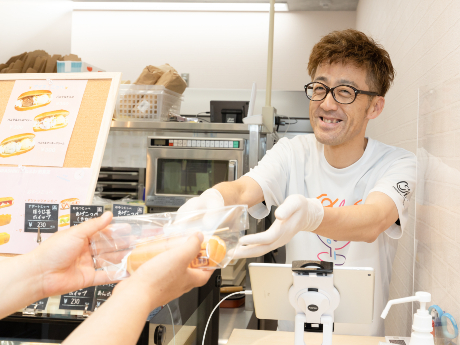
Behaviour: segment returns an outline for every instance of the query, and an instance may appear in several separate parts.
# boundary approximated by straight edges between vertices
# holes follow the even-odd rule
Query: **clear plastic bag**
[[[92,237],[90,245],[96,268],[107,272],[109,278],[113,280],[124,279],[134,272],[140,265],[159,254],[182,244],[193,234],[197,232],[203,232],[204,238],[200,252],[189,266],[193,268],[224,268],[232,260],[240,238],[245,235],[245,230],[249,227],[247,205],[236,205],[216,209],[179,213],[164,213],[114,218],[109,226]]]

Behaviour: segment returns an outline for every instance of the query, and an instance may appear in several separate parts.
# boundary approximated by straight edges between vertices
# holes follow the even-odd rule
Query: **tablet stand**
[[[334,311],[340,303],[340,294],[334,286],[333,279],[333,262],[311,261],[294,261],[292,264],[293,284],[289,291],[289,301],[296,311],[295,324],[295,345],[305,345],[304,338],[304,331],[311,332],[323,332],[323,340],[322,345],[331,345],[334,319]]]

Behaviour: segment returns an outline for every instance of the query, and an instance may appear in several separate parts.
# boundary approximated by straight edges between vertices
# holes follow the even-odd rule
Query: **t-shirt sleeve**
[[[279,206],[285,199],[289,176],[289,172],[291,168],[291,147],[288,138],[283,138],[270,149],[258,164],[245,175],[255,180],[263,190],[265,205],[260,203],[250,208],[249,212],[255,219],[262,219],[268,215],[272,206]]]
[[[392,163],[391,165],[377,182],[375,186],[370,190],[369,194],[376,191],[381,192],[389,196],[395,203],[398,212],[400,225],[394,224],[388,228],[385,232],[388,236],[394,239],[398,239],[402,237],[403,232],[407,224],[408,218],[408,208],[411,198],[414,193],[416,185],[416,156],[408,152],[405,156],[401,157]]]

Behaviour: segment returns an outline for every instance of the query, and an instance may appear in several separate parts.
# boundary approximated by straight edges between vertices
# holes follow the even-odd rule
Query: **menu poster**
[[[95,290],[95,286],[90,287],[78,290],[65,294],[61,295],[59,305],[59,309],[70,310],[85,310],[90,311],[93,309]]]
[[[37,247],[37,230],[33,229],[26,233],[25,220],[33,219],[33,209],[30,217],[26,217],[26,204],[58,205],[58,225],[57,230],[68,228],[70,224],[70,206],[86,202],[91,182],[91,169],[87,168],[82,169],[76,168],[47,168],[37,167],[33,168],[25,167],[0,167],[0,179],[1,183],[0,194],[0,238],[6,238],[7,240],[0,241],[0,253],[21,254],[27,253]],[[41,229],[41,240],[44,241],[52,235]]]
[[[87,80],[16,80],[0,125],[0,164],[58,167],[63,167],[68,146],[87,84]]]

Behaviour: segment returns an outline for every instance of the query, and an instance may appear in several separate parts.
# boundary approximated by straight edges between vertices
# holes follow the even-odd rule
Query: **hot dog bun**
[[[183,244],[186,239],[181,237],[164,239],[153,242],[137,245],[128,257],[127,262],[127,269],[130,274],[137,270],[141,265],[154,257],[170,249]],[[226,252],[226,246],[224,241],[217,236],[212,236],[208,241],[204,241],[201,246],[201,251],[189,266],[193,268],[206,267],[215,267],[224,259]]]
[[[47,112],[37,115],[34,119],[35,121],[39,121],[47,117],[63,116],[66,117],[69,115],[69,111],[65,110],[57,110],[53,111]],[[50,130],[54,130],[66,127],[68,123],[66,122],[62,124],[57,124],[52,127],[48,129],[43,129],[39,127],[35,126],[33,128],[34,132],[46,131]]]
[[[5,215],[0,215],[0,226],[8,225],[11,221],[11,214],[3,214]]]
[[[33,91],[28,91],[21,94],[18,98],[18,100],[25,99],[23,98],[29,97],[47,95],[49,95],[49,101],[46,103],[34,105],[26,107],[20,107],[16,105],[15,104],[15,109],[19,111],[23,111],[35,109],[39,107],[45,106],[49,104],[51,102],[51,98],[52,92],[49,90],[31,90]]]
[[[195,268],[204,266],[213,267],[217,266],[224,258],[226,254],[226,245],[224,241],[220,237],[216,236],[212,236],[208,242],[203,242],[201,248],[202,249],[196,259],[191,263],[190,267]]]
[[[186,239],[181,237],[162,239],[154,242],[141,244],[137,245],[135,249],[131,253],[128,257],[127,264],[127,270],[131,275],[135,271],[144,263],[156,256],[166,251],[179,245],[183,244]]]
[[[20,134],[9,137],[4,139],[0,144],[0,145],[4,145],[10,143],[10,142],[19,141],[26,139],[34,140],[35,134],[29,133],[23,133],[25,134]],[[0,156],[4,158],[13,156],[25,153],[32,150],[35,146],[35,144],[27,149],[22,149],[16,152],[12,153],[1,153]]]
[[[63,215],[59,217],[59,227],[62,227],[70,225],[70,216],[68,213],[67,215]]]
[[[13,205],[14,203],[14,199],[11,197],[2,197],[4,198],[0,198],[0,208],[8,207]]]

